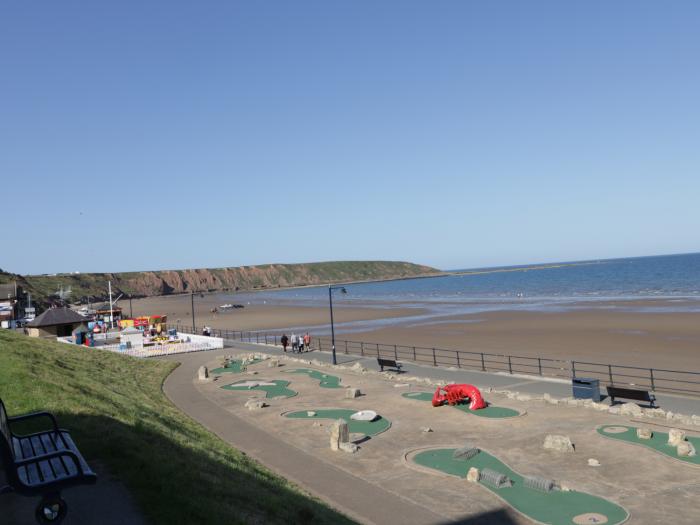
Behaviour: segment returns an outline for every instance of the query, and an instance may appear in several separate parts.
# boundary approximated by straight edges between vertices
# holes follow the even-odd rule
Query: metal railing
[[[603,383],[620,386],[628,386],[655,391],[682,394],[700,395],[700,372],[662,369],[571,360],[564,360],[470,351],[346,340],[336,339],[336,352],[340,354],[410,361],[419,364],[495,373],[520,374],[568,379],[583,377],[598,379]],[[280,346],[281,332],[241,331],[213,329],[211,335],[232,341]],[[314,337],[310,349],[332,351],[331,340],[326,337]],[[188,328],[178,324],[177,328],[180,332],[201,334],[201,328]]]

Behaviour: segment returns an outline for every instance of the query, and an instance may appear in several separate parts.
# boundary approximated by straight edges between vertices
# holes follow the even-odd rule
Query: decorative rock
[[[602,411],[607,411],[610,407],[607,405],[603,403],[592,402],[589,406],[595,410]]]
[[[643,414],[642,408],[635,403],[624,403],[620,408],[620,415],[624,415],[636,417],[641,417]]]
[[[270,359],[268,363],[268,367],[270,368],[274,368],[279,367],[279,360],[277,359]]]
[[[315,421],[313,424],[314,427],[320,427],[324,425],[319,421]]]
[[[394,388],[401,388],[408,387],[411,385],[408,383],[399,383],[394,385]]]
[[[354,388],[346,388],[345,391],[345,398],[348,399],[353,399],[358,397],[362,394],[361,393],[360,389]]]
[[[339,444],[339,450],[350,453],[356,453],[359,447],[354,443],[348,442],[344,442]]]
[[[683,441],[677,444],[677,455],[680,457],[695,457],[696,453],[695,449],[692,443],[687,441]]]
[[[476,467],[472,467],[468,470],[466,478],[468,482],[478,483],[480,477],[480,473],[478,469]]]
[[[552,434],[546,436],[543,446],[543,448],[548,449],[555,450],[561,452],[576,452],[573,444],[568,436],[560,435],[550,435]]]
[[[317,413],[314,411],[307,411],[307,415],[308,417],[312,417],[316,416]]]
[[[668,444],[672,446],[676,446],[681,443],[685,441],[686,435],[684,431],[675,428],[669,430],[668,439]]]
[[[208,370],[206,366],[200,366],[198,370],[198,380],[202,381],[206,381],[209,379],[209,375]]]
[[[428,433],[433,432],[433,429],[430,427],[425,426],[420,428],[421,432]]]
[[[647,428],[637,428],[636,432],[637,438],[647,440],[652,438],[653,433],[652,433],[651,429]]]
[[[363,367],[361,363],[357,362],[359,363],[355,363],[351,368],[351,370],[358,372],[366,372],[366,368]]]
[[[597,467],[601,466],[600,461],[594,458],[589,458],[587,464],[592,467]]]
[[[532,396],[527,394],[520,394],[516,396],[516,399],[519,401],[530,401],[532,400]]]
[[[665,418],[666,416],[666,412],[662,409],[658,408],[654,408],[650,409],[646,408],[645,409],[641,409],[645,417],[652,418]]]
[[[330,446],[331,450],[336,451],[340,450],[341,443],[349,443],[349,430],[348,425],[346,421],[342,419],[336,420],[331,428],[330,437]]]
[[[256,410],[261,409],[268,405],[264,402],[265,401],[259,399],[253,398],[254,399],[249,399],[245,404],[244,406],[250,410]]]
[[[608,413],[614,415],[620,415],[620,407],[612,406],[608,408]]]

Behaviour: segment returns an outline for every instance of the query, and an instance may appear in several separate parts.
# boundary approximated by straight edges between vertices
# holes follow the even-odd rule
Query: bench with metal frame
[[[612,385],[606,385],[607,394],[611,401],[611,405],[615,405],[615,398],[621,398],[631,400],[647,402],[651,408],[658,408],[655,395],[651,391],[619,387]]]
[[[0,486],[0,494],[15,492],[24,496],[42,496],[34,515],[40,524],[60,524],[67,514],[67,505],[61,497],[61,490],[74,486],[94,484],[98,479],[81,454],[67,431],[59,428],[56,419],[51,413],[41,412],[9,417],[0,398],[0,456],[8,485],[4,487]],[[25,435],[18,435],[12,432],[12,424],[39,418],[48,419],[53,427],[49,430]]]
[[[392,368],[397,372],[401,372],[402,364],[397,362],[396,360],[390,359],[381,358],[377,357],[377,362],[380,367],[382,373],[385,367]]]

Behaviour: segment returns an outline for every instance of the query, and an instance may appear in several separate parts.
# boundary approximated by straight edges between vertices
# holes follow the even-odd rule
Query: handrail
[[[612,385],[647,386],[656,391],[700,395],[700,380],[692,380],[691,377],[700,376],[700,371],[682,371],[606,363],[536,357],[416,346],[348,340],[340,340],[336,338],[336,348],[339,354],[379,357],[388,356],[397,359],[435,366],[445,366],[468,370],[491,371],[546,377],[558,377],[573,378],[585,373],[604,378]],[[223,329],[213,329],[211,335],[234,341],[280,346],[281,331],[272,332],[260,331],[239,331]],[[331,344],[329,338],[317,337],[312,340],[312,345],[322,351],[325,347],[330,350]],[[169,325],[184,333],[201,333],[199,328]],[[635,375],[633,370],[643,371],[645,375]],[[601,367],[597,370],[590,370],[589,366]],[[666,377],[670,373],[677,377]]]

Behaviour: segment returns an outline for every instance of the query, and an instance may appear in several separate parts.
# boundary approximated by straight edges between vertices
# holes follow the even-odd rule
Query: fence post
[[[511,357],[512,356],[508,355],[508,362],[509,372],[512,376],[513,373],[512,368]]]
[[[380,356],[379,345],[377,342],[376,347],[376,348],[377,358],[381,357]]]
[[[259,332],[256,332],[256,343],[259,343]]]
[[[432,352],[433,356],[434,366],[437,366],[436,357],[436,353],[435,348],[432,348]]]
[[[571,368],[572,378],[575,378],[576,376],[575,365],[575,361],[571,361]]]
[[[612,369],[612,365],[609,364],[608,367],[609,377],[611,385],[615,385],[614,384]]]
[[[414,345],[413,350],[413,361],[416,361],[417,360],[416,355],[416,348]]]
[[[361,344],[361,355],[364,356],[364,344],[363,342],[359,343]]]
[[[395,360],[398,360],[397,351],[397,345],[394,345],[394,354]]]
[[[457,367],[460,368],[461,368],[460,360],[459,351],[456,351],[457,363]]]
[[[345,340],[345,354],[348,355],[348,342],[349,341]]]
[[[543,375],[542,370],[541,358],[538,357],[538,365],[539,375],[541,376]]]
[[[655,391],[655,382],[654,378],[653,369],[650,368],[649,370],[650,374],[651,386],[652,391]]]
[[[481,356],[482,371],[486,371],[485,362],[484,354],[482,351]]]

